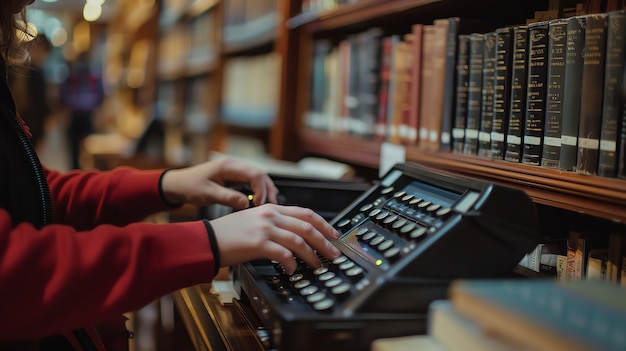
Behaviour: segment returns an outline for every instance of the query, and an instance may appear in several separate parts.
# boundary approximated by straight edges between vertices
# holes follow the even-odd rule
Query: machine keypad
[[[301,260],[297,258],[298,266],[295,273],[290,275],[284,274],[269,275],[265,279],[269,286],[273,288],[279,296],[282,296],[285,303],[294,303],[297,296],[306,301],[309,306],[318,312],[328,312],[333,310],[338,300],[348,297],[355,288],[353,287],[365,276],[365,270],[345,255],[342,255],[330,261],[320,256],[322,266],[313,269],[309,267]],[[274,262],[275,269],[281,273],[283,269],[279,263]]]

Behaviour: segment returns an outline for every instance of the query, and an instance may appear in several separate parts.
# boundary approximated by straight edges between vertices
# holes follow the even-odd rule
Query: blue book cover
[[[450,297],[455,307],[462,313],[477,321],[487,328],[503,336],[525,344],[535,350],[626,350],[626,290],[616,285],[600,281],[579,281],[561,282],[550,280],[538,280],[519,279],[515,280],[460,280],[453,283],[450,290]]]

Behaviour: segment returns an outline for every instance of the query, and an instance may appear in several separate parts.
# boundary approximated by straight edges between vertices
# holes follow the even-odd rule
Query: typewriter
[[[343,254],[332,260],[321,258],[323,266],[313,269],[301,262],[295,274],[285,275],[278,263],[267,260],[258,260],[235,266],[232,270],[233,283],[240,296],[234,303],[267,350],[293,351],[334,350],[368,350],[373,339],[425,333],[428,306],[433,300],[445,298],[452,279],[498,277],[510,275],[524,254],[532,250],[539,241],[539,225],[534,205],[523,191],[435,170],[414,164],[397,164],[378,181],[329,221],[342,235],[333,243]]]

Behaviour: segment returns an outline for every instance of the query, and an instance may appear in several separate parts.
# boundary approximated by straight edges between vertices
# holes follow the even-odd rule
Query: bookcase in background
[[[221,63],[219,59],[222,12],[220,1],[214,0],[163,0],[160,7],[157,43],[158,50],[157,91],[155,103],[158,107],[154,118],[163,125],[163,162],[173,165],[184,165],[197,163],[206,160],[210,151],[209,137],[217,118],[217,111],[220,94],[221,77],[220,73]]]
[[[101,120],[96,123],[97,134],[85,141],[81,163],[99,168],[107,168],[116,162],[134,140],[138,140],[152,119],[155,88],[156,50],[154,43],[158,16],[157,8],[143,1],[132,0],[119,3],[111,19],[116,25],[110,26],[104,23],[94,22],[83,28],[87,33],[91,32],[91,37],[95,44],[91,48],[94,61],[102,63],[103,82],[107,90],[107,95],[101,107]]]
[[[163,126],[163,161],[170,165],[187,165],[208,160],[211,150],[241,156],[268,156],[270,151],[269,145],[276,122],[278,95],[281,82],[281,59],[276,47],[279,23],[284,16],[279,12],[281,1],[275,0],[162,0],[159,7],[156,47],[157,70],[154,118]]]
[[[285,17],[281,14],[278,0],[235,0],[237,1],[222,1],[224,12],[221,39],[222,84],[218,123],[216,131],[213,135],[213,149],[224,153],[250,157],[267,157],[269,153],[269,144],[276,122],[276,114],[279,89],[281,85],[280,74],[281,57],[275,47],[279,35],[280,21]]]

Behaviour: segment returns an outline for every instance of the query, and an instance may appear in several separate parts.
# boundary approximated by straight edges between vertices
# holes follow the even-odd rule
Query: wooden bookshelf
[[[277,121],[278,97],[281,81],[282,55],[277,49],[277,41],[283,30],[284,15],[280,6],[284,2],[279,0],[236,0],[226,2],[222,1],[223,15],[220,42],[221,81],[218,122],[215,131],[212,135],[213,140],[212,147],[214,151],[246,157],[250,156],[248,151],[261,156],[271,155],[270,141],[274,132],[282,127]],[[243,150],[246,155],[236,155]]]
[[[300,146],[299,153],[284,149],[280,155],[287,159],[296,159],[304,155],[318,155],[361,166],[377,169],[380,163],[380,152],[381,142],[369,137],[354,136],[350,133],[310,129],[305,125],[305,117],[310,105],[312,53],[314,41],[324,37],[333,40],[376,26],[403,33],[413,23],[428,23],[435,19],[455,16],[476,18],[491,25],[493,30],[503,26],[526,23],[526,19],[538,16],[547,10],[551,2],[547,0],[508,3],[499,1],[484,0],[471,2],[452,0],[362,0],[323,9],[317,12],[301,12],[301,1],[288,1],[292,13],[286,22],[285,34],[287,42],[294,45],[284,50],[284,56],[283,79],[290,88],[281,95],[279,121],[290,128],[285,131],[283,141],[295,143]],[[407,161],[419,163],[439,169],[522,189],[528,193],[536,203],[596,218],[620,225],[626,224],[626,180],[584,175],[505,161],[456,154],[449,152],[427,152],[416,146],[405,146]]]
[[[158,108],[155,118],[162,120],[164,127],[164,151],[163,158],[166,163],[180,166],[206,161],[211,147],[210,142],[216,121],[221,89],[221,72],[222,68],[221,55],[222,2],[218,0],[163,0],[160,5],[158,34],[156,43],[158,47],[157,84],[161,93],[157,92],[155,99]]]

